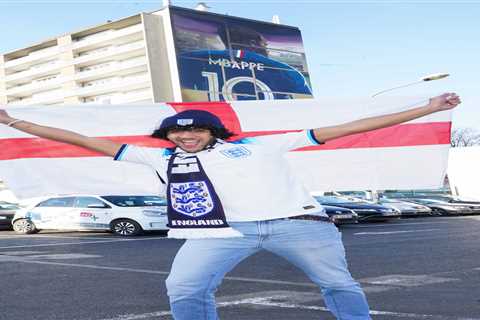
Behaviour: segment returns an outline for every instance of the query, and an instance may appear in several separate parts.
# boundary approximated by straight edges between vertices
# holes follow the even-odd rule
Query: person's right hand
[[[0,123],[6,124],[10,122],[11,120],[12,122],[12,118],[9,115],[4,109],[0,109]]]

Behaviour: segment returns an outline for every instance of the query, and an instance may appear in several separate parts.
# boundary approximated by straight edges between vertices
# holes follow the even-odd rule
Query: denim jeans
[[[310,279],[320,287],[327,307],[339,320],[370,320],[368,305],[364,294],[358,283],[353,280],[347,268],[345,253],[340,234],[334,224],[326,222],[282,219],[252,222],[233,222],[229,224],[244,234],[243,238],[232,238],[187,240],[178,252],[174,260],[171,272],[166,281],[167,289],[174,320],[218,320],[214,294],[226,273],[233,269],[239,262],[260,250],[264,249],[284,258],[305,272]]]

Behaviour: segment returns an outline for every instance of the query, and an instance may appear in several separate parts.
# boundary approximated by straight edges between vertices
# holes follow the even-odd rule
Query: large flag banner
[[[14,117],[49,126],[63,128],[89,136],[106,138],[119,142],[155,147],[169,147],[168,142],[148,137],[166,116],[188,109],[200,109],[207,110],[219,116],[226,126],[240,137],[273,134],[334,125],[366,117],[401,111],[426,103],[419,98],[390,97],[386,98],[345,99],[331,98],[294,100],[175,103],[140,105],[77,105],[17,107],[7,110]],[[443,111],[396,126],[341,138],[316,146],[291,151],[286,156],[299,177],[310,191],[436,188],[442,185],[446,170],[450,143],[451,111]],[[19,199],[44,195],[77,193],[94,194],[164,194],[163,186],[151,168],[142,165],[118,162],[85,149],[32,136],[3,125],[0,128],[0,177]]]
[[[452,148],[449,154],[448,169],[448,176],[450,187],[454,194],[461,196],[463,198],[480,200],[480,188],[478,188],[478,181],[480,181],[480,170],[477,169],[480,162],[480,146],[471,146],[469,147]]]

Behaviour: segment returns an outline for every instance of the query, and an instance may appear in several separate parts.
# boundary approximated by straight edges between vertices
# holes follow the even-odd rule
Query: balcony
[[[45,94],[40,96],[34,97],[30,97],[20,100],[16,100],[12,101],[7,104],[9,106],[16,106],[39,105],[44,105],[59,104],[63,103],[64,99],[64,97],[62,93],[57,91],[55,91],[50,94]]]
[[[21,71],[29,69],[32,65],[37,64],[41,61],[51,60],[51,58],[57,56],[60,52],[58,47],[55,46],[31,52],[26,56],[8,61],[5,62],[4,66],[7,73],[10,71]]]
[[[78,81],[87,81],[95,79],[102,78],[110,76],[124,76],[133,73],[143,72],[147,72],[147,59],[143,56],[141,57],[119,62],[117,61],[112,61],[99,65],[91,66],[91,70],[80,71],[75,75],[74,79]]]
[[[52,63],[47,64],[36,67],[35,65],[30,68],[26,70],[7,75],[5,78],[5,82],[15,84],[25,83],[30,82],[39,77],[54,73],[54,71],[60,70],[62,68],[66,65],[65,63],[60,61],[61,60],[57,60]]]
[[[112,92],[141,89],[142,88],[147,88],[151,86],[151,81],[149,76],[147,74],[143,75],[129,78],[121,78],[113,80],[110,82],[102,84],[94,85],[86,87],[80,87],[72,91],[73,96],[85,97],[104,94]]]
[[[152,103],[153,102],[152,91],[150,88],[149,89],[131,93],[125,93],[117,98],[115,101],[116,104],[126,104],[136,102],[144,101],[148,101],[148,103]]]
[[[112,29],[87,36],[86,36],[75,41],[73,45],[73,50],[87,50],[92,49],[101,45],[110,44],[115,44],[121,42],[130,42],[143,39],[143,24],[138,24],[132,26],[116,30]]]
[[[36,81],[23,85],[11,87],[6,90],[6,96],[13,96],[20,97],[27,96],[50,89],[61,87],[64,80],[61,76],[57,75],[51,79],[43,81]]]
[[[135,57],[145,53],[145,41],[138,41],[129,44],[118,46],[111,46],[102,51],[97,52],[80,56],[74,58],[74,64],[78,67],[86,66],[93,63],[98,63],[111,61],[113,59],[118,60],[122,60]]]
[[[150,88],[137,91],[122,93],[116,93],[109,95],[104,95],[84,98],[88,101],[83,103],[87,104],[125,104],[139,102],[152,103],[152,92]]]

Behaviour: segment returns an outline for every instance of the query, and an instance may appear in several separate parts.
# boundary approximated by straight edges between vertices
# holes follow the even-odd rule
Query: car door
[[[27,215],[30,220],[40,229],[70,229],[72,226],[74,218],[73,210],[74,197],[57,197],[53,198],[50,198],[41,202],[29,211]]]
[[[76,220],[79,228],[84,229],[89,229],[108,230],[111,219],[112,213],[112,209],[110,205],[99,199],[95,197],[91,196],[80,196],[75,198],[75,202],[74,205],[76,213]]]

